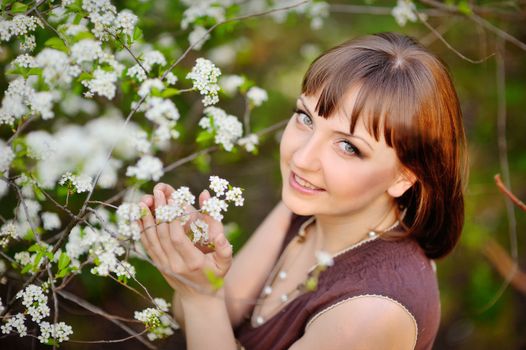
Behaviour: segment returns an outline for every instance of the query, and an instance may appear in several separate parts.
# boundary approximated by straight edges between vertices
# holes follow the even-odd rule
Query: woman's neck
[[[316,233],[322,240],[322,249],[330,253],[335,253],[343,249],[359,242],[367,238],[370,231],[380,232],[387,229],[395,223],[397,219],[395,211],[393,207],[381,211],[361,213],[352,215],[342,216],[334,216],[316,215],[316,220],[314,226]]]

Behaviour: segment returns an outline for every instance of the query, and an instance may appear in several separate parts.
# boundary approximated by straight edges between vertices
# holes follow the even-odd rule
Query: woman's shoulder
[[[437,330],[440,317],[440,304],[438,286],[434,265],[425,255],[418,243],[411,239],[388,240],[379,238],[368,242],[355,249],[336,257],[335,264],[323,273],[320,277],[318,290],[309,303],[308,308],[311,313],[307,325],[312,324],[315,320],[336,307],[366,302],[388,302],[402,311],[413,320],[418,331],[419,342],[429,343],[434,339]]]

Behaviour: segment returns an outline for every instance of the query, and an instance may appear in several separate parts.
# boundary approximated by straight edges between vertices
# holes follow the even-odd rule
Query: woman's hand
[[[140,221],[142,232],[141,239],[146,251],[172,288],[176,289],[182,299],[190,298],[212,290],[206,273],[213,273],[216,277],[223,278],[232,264],[232,248],[224,235],[223,225],[209,216],[201,213],[193,213],[190,217],[190,221],[198,218],[205,221],[208,225],[209,235],[209,241],[215,245],[215,249],[211,251],[205,247],[196,247],[188,237],[186,228],[177,220],[167,223],[157,223],[153,214],[156,208],[170,203],[170,196],[174,189],[168,185],[160,183],[154,187],[154,196],[144,196],[140,204],[147,213]],[[206,190],[199,197],[200,205],[211,196]],[[196,211],[191,206],[188,211]]]

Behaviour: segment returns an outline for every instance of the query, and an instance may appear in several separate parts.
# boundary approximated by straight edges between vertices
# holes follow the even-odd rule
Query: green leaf
[[[173,97],[171,96],[179,95],[180,91],[180,90],[173,88],[167,88],[162,92],[161,97],[166,98]]]
[[[56,37],[53,37],[49,39],[44,43],[45,46],[53,48],[64,52],[68,52],[68,50],[64,43],[60,38]]]
[[[64,269],[68,266],[71,261],[70,257],[64,252],[63,251],[60,255],[58,263],[58,266],[59,270],[63,270]]]
[[[143,34],[142,30],[138,27],[135,27],[133,35],[133,39],[136,40],[140,39],[141,37],[142,39]]]
[[[468,16],[472,15],[472,10],[469,5],[467,1],[461,1],[457,6],[458,10],[463,14]]]
[[[41,76],[43,71],[43,69],[38,67],[34,67],[36,68],[32,68],[28,70],[27,74],[30,75],[34,75]]]
[[[19,2],[15,2],[11,7],[11,13],[24,13],[28,10],[28,6],[25,4]]]
[[[31,264],[26,265],[22,270],[21,273],[24,274],[30,271],[33,267],[33,265]]]
[[[68,268],[66,268],[61,270],[56,274],[56,278],[62,278],[70,274],[71,272],[72,271]]]
[[[32,252],[36,252],[41,251],[41,246],[37,243],[34,244],[27,249],[27,251]]]
[[[213,139],[214,135],[208,131],[204,130],[206,131],[202,131],[197,135],[196,142],[199,143],[205,143]]]
[[[216,291],[222,288],[224,283],[224,279],[220,277],[216,276],[214,272],[210,270],[205,270],[204,272],[213,290]]]

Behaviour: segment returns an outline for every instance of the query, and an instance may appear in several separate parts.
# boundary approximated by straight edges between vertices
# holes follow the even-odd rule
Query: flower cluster
[[[36,30],[37,26],[43,27],[42,22],[36,17],[19,14],[15,15],[11,21],[0,19],[0,41],[8,41],[14,36],[19,36],[26,35]]]
[[[69,340],[69,336],[73,333],[72,326],[68,325],[63,322],[60,322],[55,324],[51,324],[45,320],[44,322],[40,323],[40,330],[41,334],[38,337],[41,343],[48,344],[54,341],[60,343]]]
[[[8,334],[12,332],[14,329],[18,333],[20,337],[22,337],[27,335],[27,327],[25,324],[25,316],[21,312],[10,317],[5,324],[0,327],[3,334]]]
[[[216,144],[221,144],[226,151],[231,151],[235,143],[243,135],[243,127],[240,121],[234,115],[227,115],[225,111],[216,107],[207,107],[204,111],[205,115],[199,122],[199,126],[216,135],[215,136],[214,140]]]
[[[69,184],[74,187],[77,193],[88,192],[92,190],[92,183],[93,181],[91,177],[86,175],[74,175],[70,172],[66,172],[61,178],[59,182],[60,185],[64,185]]]
[[[43,228],[46,230],[52,230],[57,229],[61,227],[61,222],[59,217],[56,213],[50,212],[43,212],[41,215],[42,220],[43,224]]]
[[[6,144],[1,140],[0,141],[0,174],[8,171],[9,168],[11,163],[15,157],[15,155],[10,146]]]
[[[11,221],[7,221],[9,222],[4,223],[1,228],[0,231],[0,246],[2,247],[6,247],[9,242],[10,239],[17,239],[18,237],[16,230],[16,226]]]
[[[135,166],[129,166],[126,172],[126,176],[133,176],[141,180],[149,180],[158,181],[164,173],[163,166],[161,160],[153,156],[145,155],[140,158]]]
[[[252,105],[255,106],[259,106],[264,102],[268,100],[268,95],[266,91],[265,90],[255,86],[250,88],[247,92],[247,97]]]
[[[416,22],[417,20],[416,11],[416,7],[414,3],[410,0],[397,0],[397,5],[392,9],[391,13],[392,15],[400,26],[405,26],[407,21]]]
[[[203,104],[207,106],[215,104],[219,101],[218,92],[220,89],[219,85],[217,84],[219,76],[221,75],[221,71],[209,60],[202,58],[198,58],[195,65],[190,73],[187,74],[186,78],[193,81],[193,89],[197,89],[202,96],[203,94]]]
[[[170,201],[168,205],[157,207],[155,213],[156,219],[160,222],[170,222],[176,219],[180,219],[183,222],[185,222],[187,218],[185,214],[188,206],[193,205],[195,201],[195,197],[190,191],[188,187],[183,186],[172,192],[170,197]]]
[[[26,308],[27,312],[32,318],[36,323],[40,323],[42,319],[50,315],[50,309],[47,304],[48,298],[44,293],[42,288],[34,284],[30,284],[23,290],[19,291],[16,295],[16,299],[22,299],[22,303]]]
[[[239,139],[237,143],[241,146],[245,148],[247,152],[251,152],[255,151],[257,146],[259,143],[259,139],[257,135],[255,134],[251,134]]]
[[[201,210],[209,215],[215,220],[220,221],[223,219],[222,213],[228,209],[228,202],[233,202],[235,206],[242,206],[244,202],[244,198],[242,196],[242,189],[238,187],[232,187],[227,181],[216,176],[210,176],[210,184],[209,188],[214,191],[216,195],[204,201]],[[224,199],[220,198],[224,195]]]
[[[202,220],[198,219],[196,219],[196,220],[190,223],[190,230],[192,234],[192,235],[191,239],[194,244],[198,242],[205,244],[209,243],[208,228],[208,224]]]
[[[147,338],[151,341],[164,338],[173,334],[172,328],[178,328],[178,325],[174,323],[171,317],[167,313],[169,310],[170,304],[161,298],[154,298],[154,302],[157,308],[148,308],[144,310],[134,312],[134,318],[144,323],[144,324],[148,330]]]
[[[124,203],[119,206],[117,210],[118,226],[118,231],[121,236],[126,239],[130,238],[135,241],[139,240],[141,232],[139,224],[137,222],[141,216],[141,209],[139,205],[135,203]]]
[[[116,89],[117,74],[112,71],[106,71],[98,67],[93,74],[93,79],[89,80],[83,80],[82,84],[90,90],[84,94],[89,98],[94,96],[96,94],[108,98],[109,100],[113,99],[115,95]]]

